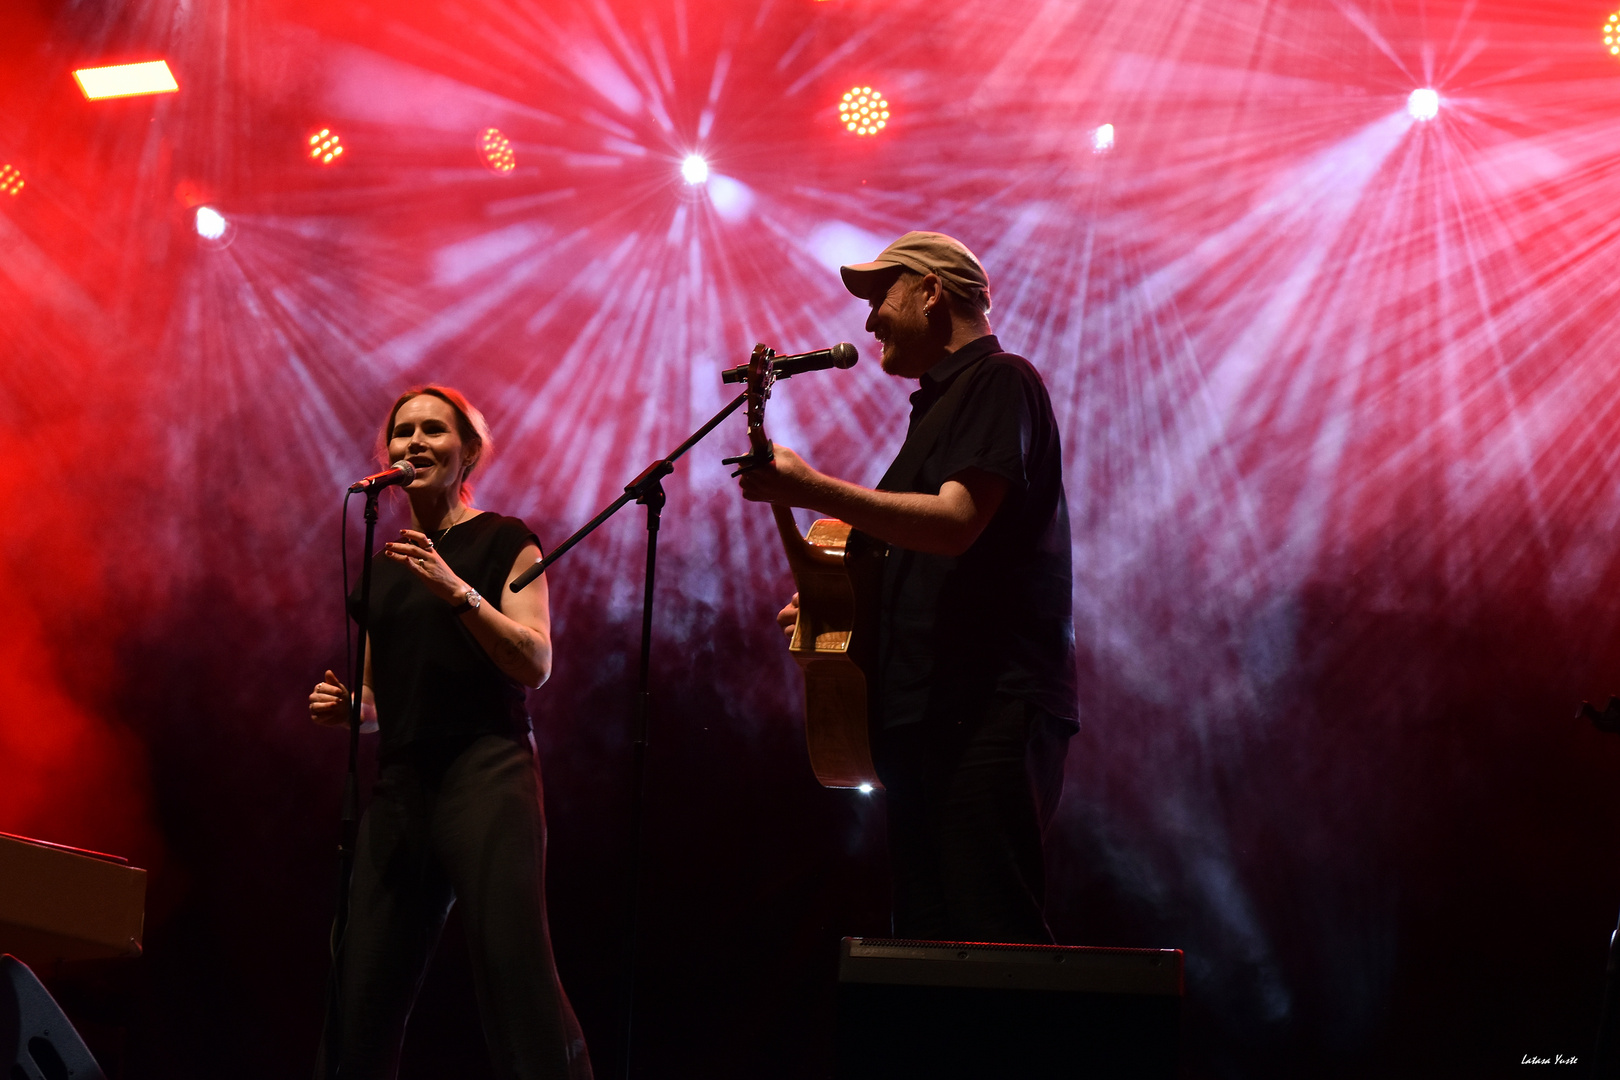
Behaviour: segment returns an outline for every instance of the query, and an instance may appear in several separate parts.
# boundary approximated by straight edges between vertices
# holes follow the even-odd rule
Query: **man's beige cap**
[[[991,302],[988,278],[978,259],[964,244],[949,236],[935,232],[911,231],[892,242],[871,262],[840,267],[841,277],[849,292],[862,299],[881,298],[903,268],[923,274],[935,273],[947,289],[967,300],[981,311],[989,312]]]

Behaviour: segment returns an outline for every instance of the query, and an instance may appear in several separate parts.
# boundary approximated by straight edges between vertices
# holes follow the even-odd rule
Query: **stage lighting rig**
[[[698,154],[690,154],[683,160],[680,171],[685,182],[689,185],[697,186],[706,183],[709,175],[709,168],[705,159]]]
[[[1437,91],[1430,88],[1421,88],[1413,91],[1409,96],[1407,106],[1409,114],[1418,121],[1431,121],[1437,117],[1440,109],[1440,99]]]
[[[497,128],[491,127],[481,131],[476,140],[476,146],[480,159],[489,170],[497,175],[508,175],[515,170],[515,153],[509,139]]]
[[[858,136],[874,136],[885,127],[890,115],[889,104],[880,93],[867,86],[853,88],[844,94],[839,106],[840,120],[848,131]]]
[[[1616,12],[1609,17],[1604,27],[1604,44],[1611,55],[1620,56],[1620,12]]]
[[[344,152],[339,135],[329,128],[323,128],[309,136],[308,142],[310,159],[320,165],[333,165]]]
[[[176,79],[164,59],[148,62],[81,68],[73,71],[73,75],[86,99],[91,100],[177,92],[179,88]]]
[[[0,194],[16,197],[26,184],[19,169],[9,164],[0,165]]]

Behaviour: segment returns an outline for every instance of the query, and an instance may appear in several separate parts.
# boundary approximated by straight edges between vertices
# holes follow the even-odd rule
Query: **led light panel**
[[[178,92],[178,85],[165,60],[157,60],[148,62],[77,69],[72,72],[85,97],[89,100]]]

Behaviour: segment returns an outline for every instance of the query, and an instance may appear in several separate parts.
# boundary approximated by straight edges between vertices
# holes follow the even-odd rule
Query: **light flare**
[[[1420,88],[1412,91],[1408,98],[1407,109],[1412,118],[1421,122],[1431,121],[1438,116],[1440,108],[1440,98],[1438,92],[1431,88]]]

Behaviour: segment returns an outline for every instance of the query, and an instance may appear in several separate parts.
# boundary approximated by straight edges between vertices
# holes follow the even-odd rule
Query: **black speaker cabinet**
[[[55,1001],[29,968],[10,955],[0,956],[0,1074],[14,1080],[107,1080],[73,1027]]]
[[[1183,975],[1181,951],[1070,947],[861,938],[842,939],[836,1041],[839,1080],[972,1077],[978,1080],[1079,1080],[1172,1080],[1176,1077]]]

